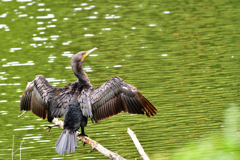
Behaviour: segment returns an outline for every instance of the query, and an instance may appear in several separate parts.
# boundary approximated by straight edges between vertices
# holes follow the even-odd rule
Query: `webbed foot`
[[[84,133],[79,133],[78,136],[84,136],[88,137],[89,136]],[[84,141],[83,143],[83,147],[84,147],[86,143]]]
[[[49,133],[51,129],[52,128],[57,126],[59,125],[44,125],[46,128],[43,129],[48,129],[47,133]]]

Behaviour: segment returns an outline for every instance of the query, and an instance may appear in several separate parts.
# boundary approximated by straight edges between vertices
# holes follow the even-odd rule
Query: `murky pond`
[[[151,118],[139,115],[120,114],[95,124],[89,123],[86,129],[86,135],[99,142],[105,147],[128,159],[140,158],[138,152],[127,133],[127,128],[130,127],[136,134],[150,158],[160,153],[166,157],[171,157],[172,153],[187,143],[204,135],[221,129],[223,118],[223,111],[228,104],[234,102],[239,104],[240,42],[239,29],[240,3],[236,1],[209,1],[205,0],[195,3],[191,1],[112,1],[96,1],[92,0],[84,1],[16,0],[0,0],[0,7],[0,107],[0,159],[11,159],[14,134],[14,159],[20,159],[20,150],[16,151],[21,145],[21,159],[107,159],[96,151],[88,153],[92,148],[87,145],[83,148],[80,142],[75,153],[60,157],[55,151],[55,143],[62,131],[58,128],[54,128],[47,134],[43,124],[50,124],[45,120],[41,120],[30,112],[18,119],[20,97],[28,82],[32,81],[36,75],[44,75],[53,86],[61,87],[77,80],[71,69],[70,59],[72,55],[80,51],[98,47],[99,49],[86,58],[83,64],[93,86],[98,87],[113,76],[120,76],[126,82],[135,86],[158,110],[157,115]]]

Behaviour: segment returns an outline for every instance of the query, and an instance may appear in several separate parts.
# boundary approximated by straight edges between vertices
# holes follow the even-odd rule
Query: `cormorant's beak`
[[[86,51],[84,56],[83,57],[83,58],[87,57],[90,53],[97,49],[96,47],[88,51]]]

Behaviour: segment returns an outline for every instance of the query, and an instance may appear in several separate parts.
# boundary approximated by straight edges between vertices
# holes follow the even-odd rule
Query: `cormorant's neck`
[[[77,63],[79,64],[72,65],[72,68],[74,73],[78,79],[78,82],[83,83],[89,83],[90,85],[90,81],[87,75],[84,71],[82,67],[82,63]]]

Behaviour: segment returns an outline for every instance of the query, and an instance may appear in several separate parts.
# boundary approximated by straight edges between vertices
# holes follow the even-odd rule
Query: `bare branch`
[[[80,140],[88,144],[92,147],[97,150],[105,156],[113,160],[125,160],[125,159],[116,153],[113,152],[105,148],[100,144],[97,142],[93,140],[88,137],[84,136],[78,136],[78,138],[77,136],[78,140]]]
[[[24,115],[27,111],[26,109],[22,114],[18,116],[18,118]]]
[[[129,127],[127,131],[128,133],[132,139],[138,151],[141,156],[142,159],[146,160],[150,160],[148,156],[144,151],[144,150],[141,145],[137,138],[135,133],[134,133]]]

